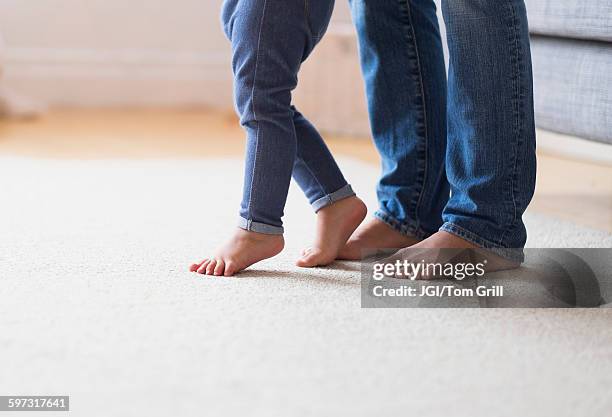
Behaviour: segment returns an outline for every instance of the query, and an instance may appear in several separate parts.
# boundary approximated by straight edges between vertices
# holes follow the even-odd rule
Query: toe
[[[192,264],[189,269],[191,273],[192,272],[196,272],[200,267],[206,260],[202,261],[200,263]]]
[[[206,268],[206,275],[212,275],[214,271],[215,266],[216,268],[217,261],[218,260],[214,259],[210,261]]]
[[[223,275],[225,264],[223,260],[219,260],[217,263],[216,267],[214,269],[214,275],[217,276]]]
[[[312,267],[316,266],[317,263],[315,257],[311,255],[306,255],[302,257],[296,262],[296,266],[303,267]]]
[[[324,257],[322,252],[316,249],[313,249],[308,253],[300,258],[296,263],[297,266],[304,267],[313,267],[318,266],[325,265],[329,263]]]
[[[237,272],[237,268],[235,263],[231,261],[228,261],[225,266],[224,272],[224,276],[232,276]]]
[[[206,268],[210,262],[210,259],[206,259],[205,261],[201,263],[197,270],[197,273],[204,274],[206,270]]]

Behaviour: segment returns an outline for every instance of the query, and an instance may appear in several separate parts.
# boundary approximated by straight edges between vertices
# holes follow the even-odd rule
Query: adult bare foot
[[[363,201],[356,197],[348,197],[325,207],[318,211],[317,216],[317,235],[313,246],[304,250],[301,257],[296,263],[297,266],[304,267],[311,267],[327,265],[332,262],[337,258],[339,252],[345,244],[347,240],[366,216],[367,209]]]
[[[463,248],[470,249],[479,248],[476,245],[453,234],[443,231],[438,231],[429,237],[416,244],[412,245],[410,249],[420,249],[418,248],[435,249],[441,248],[450,249],[459,249]]]
[[[407,261],[414,263],[434,264],[477,263],[483,263],[485,272],[491,272],[518,268],[520,263],[508,260],[499,256],[487,249],[483,249],[472,243],[446,231],[439,231],[428,238],[416,244],[401,250],[389,258],[386,262]],[[410,278],[423,279],[439,278],[433,274],[421,273],[419,276]]]
[[[387,224],[376,218],[374,218],[359,227],[340,251],[338,255],[338,259],[347,260],[361,260],[363,251],[369,249],[398,249],[410,246],[420,242],[417,238],[405,235],[395,230]]]
[[[191,265],[190,271],[208,275],[223,276],[231,276],[257,262],[274,256],[281,252],[284,246],[284,239],[282,235],[270,235],[248,231],[238,228],[232,237],[222,246],[216,251],[213,257],[204,259],[201,263]]]

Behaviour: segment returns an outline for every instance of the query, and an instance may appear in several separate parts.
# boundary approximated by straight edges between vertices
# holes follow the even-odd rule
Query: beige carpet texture
[[[313,238],[315,217],[298,188],[292,185],[285,216],[287,247],[281,255],[256,265],[234,278],[209,278],[187,272],[190,264],[210,253],[234,227],[241,193],[242,160],[222,160],[78,161],[7,158],[0,158],[0,395],[70,395],[70,416],[283,416],[539,416],[607,416],[612,410],[612,309],[361,309],[360,304],[360,264],[339,262],[328,268],[300,269],[293,265],[301,250]],[[539,215],[527,214],[530,247],[612,247],[611,235]],[[339,161],[352,185],[373,211],[376,205],[374,190],[378,169],[347,158]]]

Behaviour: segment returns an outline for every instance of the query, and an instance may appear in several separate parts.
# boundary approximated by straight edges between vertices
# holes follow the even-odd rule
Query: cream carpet
[[[284,253],[235,278],[205,278],[186,272],[189,264],[209,253],[234,225],[241,184],[241,160],[157,161],[55,161],[1,158],[0,169],[0,395],[71,395],[71,415],[82,416],[370,416],[374,415],[461,416],[604,416],[612,409],[612,310],[461,310],[445,309],[361,310],[359,272],[357,263],[339,263],[328,269],[300,270],[292,262],[312,236],[314,217],[299,191],[293,187],[288,203],[286,221],[288,244]],[[530,246],[612,246],[612,236],[543,217],[529,214]],[[374,186],[378,169],[350,160],[340,162],[357,191],[374,207]]]

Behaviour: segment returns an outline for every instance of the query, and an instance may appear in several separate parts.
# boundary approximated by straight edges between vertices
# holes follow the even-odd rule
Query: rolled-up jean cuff
[[[464,228],[452,223],[446,222],[441,226],[440,230],[445,231],[461,238],[479,247],[487,250],[494,254],[511,261],[520,263],[524,262],[524,252],[523,248],[509,248],[501,246],[481,237],[474,233]]]
[[[256,222],[249,220],[239,216],[238,227],[245,230],[254,232],[259,233],[273,235],[282,235],[284,232],[284,228],[282,227],[265,224],[265,223]]]
[[[351,186],[348,184],[332,193],[318,199],[311,203],[312,208],[316,212],[327,206],[343,199],[351,197],[356,195]]]
[[[428,232],[417,226],[416,222],[401,222],[391,215],[383,210],[379,209],[374,214],[375,217],[381,221],[389,226],[396,231],[404,235],[415,238],[420,239],[424,239],[432,235],[432,233]]]

